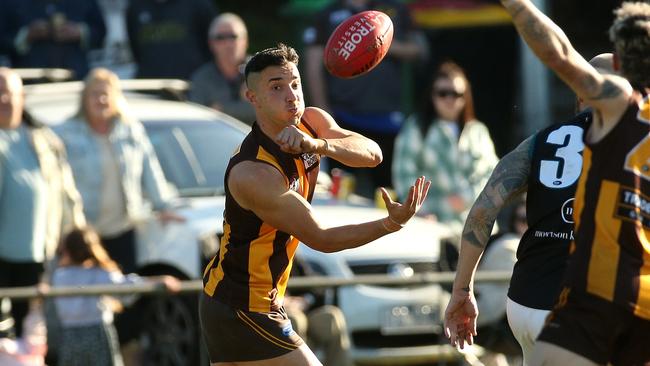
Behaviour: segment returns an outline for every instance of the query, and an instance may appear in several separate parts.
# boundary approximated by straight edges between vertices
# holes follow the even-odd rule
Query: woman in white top
[[[118,77],[112,71],[101,68],[91,70],[86,79],[80,102],[80,108],[76,116],[54,129],[64,142],[75,181],[82,198],[84,212],[88,221],[98,232],[107,251],[125,273],[136,271],[135,234],[134,227],[136,221],[148,215],[150,207],[159,212],[162,220],[181,219],[168,210],[171,193],[150,141],[141,123],[129,115],[125,99],[120,89]]]

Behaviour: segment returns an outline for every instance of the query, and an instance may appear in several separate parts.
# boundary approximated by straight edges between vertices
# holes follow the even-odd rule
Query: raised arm
[[[526,191],[530,167],[530,154],[535,136],[528,138],[515,149],[502,158],[495,168],[486,185],[471,208],[462,233],[459,261],[451,298],[446,310],[444,325],[446,335],[454,346],[458,345],[462,348],[465,342],[471,345],[476,334],[476,322],[478,311],[473,289],[474,275],[480,259],[491,234],[493,227],[499,213],[507,203],[520,194]]]
[[[614,75],[602,75],[583,58],[574,48],[562,30],[528,0],[501,0],[502,4],[511,15],[515,26],[520,35],[540,60],[555,72],[586,104],[603,113],[604,121],[617,120],[619,109],[626,107],[628,99],[632,92],[631,86],[624,78]]]
[[[384,189],[384,200],[387,204],[388,216],[383,219],[358,224],[324,228],[314,216],[310,205],[302,196],[288,188],[284,178],[278,170],[271,166],[263,163],[246,161],[240,163],[232,169],[228,178],[228,186],[233,196],[240,206],[253,212],[265,222],[278,230],[291,234],[313,249],[325,252],[334,252],[360,246],[399,229],[417,212],[426,196],[430,182],[425,182],[423,176],[416,181],[407,200],[402,204],[392,201]],[[264,190],[260,190],[258,182],[264,182]]]
[[[319,138],[313,139],[295,127],[287,127],[274,139],[283,150],[291,153],[314,152],[331,158],[351,167],[376,167],[383,159],[381,149],[377,143],[355,132],[341,128],[328,113],[317,107],[307,107],[302,118],[316,131]]]

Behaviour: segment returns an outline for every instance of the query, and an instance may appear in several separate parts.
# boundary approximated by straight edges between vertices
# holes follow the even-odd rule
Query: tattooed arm
[[[603,118],[606,124],[611,123],[615,124],[622,113],[621,108],[625,108],[632,91],[630,84],[622,77],[610,74],[604,75],[600,73],[592,66],[576,51],[563,31],[528,0],[501,0],[502,4],[511,15],[515,26],[520,35],[540,60],[550,68],[588,105],[594,108]]]
[[[504,206],[520,194],[526,191],[530,167],[531,150],[533,146],[534,136],[525,140],[514,150],[502,158],[495,168],[486,185],[471,208],[462,234],[459,261],[450,302],[445,313],[445,333],[454,346],[459,345],[462,349],[465,342],[471,345],[476,334],[476,322],[478,311],[473,289],[474,275],[479,261],[491,234],[496,218]]]

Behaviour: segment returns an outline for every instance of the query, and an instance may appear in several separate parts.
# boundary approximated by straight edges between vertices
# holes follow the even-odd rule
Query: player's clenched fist
[[[318,140],[311,137],[293,125],[285,127],[275,138],[275,141],[280,147],[282,151],[294,154],[309,152],[315,152],[320,145]]]

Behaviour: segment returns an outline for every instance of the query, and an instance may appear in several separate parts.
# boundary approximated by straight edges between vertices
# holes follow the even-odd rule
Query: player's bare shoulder
[[[280,194],[286,190],[288,183],[282,173],[275,167],[266,163],[255,161],[242,161],[231,168],[228,178],[228,189],[239,205],[246,209],[251,209],[258,202],[266,196],[272,195],[276,193]]]
[[[328,129],[334,126],[338,126],[333,117],[326,111],[320,108],[311,106],[305,108],[303,115],[303,119],[313,128],[318,132],[324,129]]]

